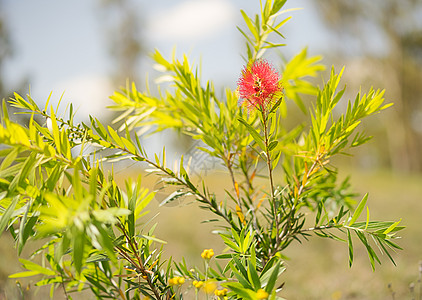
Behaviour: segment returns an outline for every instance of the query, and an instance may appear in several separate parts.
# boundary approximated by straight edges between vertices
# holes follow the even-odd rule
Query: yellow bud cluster
[[[213,249],[206,249],[201,253],[201,257],[204,259],[210,259],[214,256],[214,252]]]
[[[194,287],[198,288],[198,289],[202,287],[204,283],[205,282],[201,281],[194,280],[192,283]]]
[[[185,278],[183,277],[175,276],[177,277],[174,277],[170,279],[169,279],[168,283],[170,283],[168,284],[172,286],[175,285],[181,285],[185,282]]]
[[[270,296],[269,295],[265,290],[261,289],[260,288],[257,292],[257,299],[266,299]]]
[[[218,289],[214,291],[214,294],[219,297],[223,297],[227,295],[228,290],[225,288],[221,290],[218,290]]]

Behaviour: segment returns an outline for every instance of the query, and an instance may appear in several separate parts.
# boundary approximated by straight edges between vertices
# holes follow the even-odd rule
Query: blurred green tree
[[[4,75],[2,71],[5,60],[11,55],[11,51],[10,38],[8,31],[6,27],[5,21],[1,13],[0,16],[0,97],[3,98],[5,97],[7,93],[4,84]]]
[[[337,47],[334,51],[336,55],[343,58],[349,54],[351,40],[359,45],[359,54],[363,55],[361,67],[367,67],[367,72],[358,72],[372,79],[379,80],[381,86],[388,86],[390,99],[395,102],[394,115],[394,120],[389,120],[385,125],[389,146],[389,163],[395,170],[415,171],[422,172],[422,120],[422,103],[421,99],[422,89],[422,27],[421,19],[422,2],[417,0],[376,0],[372,1],[358,0],[354,1],[340,0],[327,0],[318,2],[316,6],[323,14],[323,20],[337,36],[338,40]],[[369,52],[368,42],[374,39],[374,32],[385,40],[384,56]],[[362,78],[356,78],[357,81],[362,82]]]
[[[13,96],[13,92],[24,93],[25,88],[28,84],[28,78],[22,78],[17,86],[8,86],[7,80],[7,76],[4,71],[5,64],[8,59],[12,58],[14,49],[13,44],[12,37],[8,28],[7,19],[3,12],[3,10],[1,9],[3,1],[0,1],[0,100],[4,99],[8,99]],[[16,121],[25,122],[28,118],[22,115],[13,115],[12,119]],[[10,107],[7,102],[8,108],[11,112],[15,111],[13,107]]]
[[[102,19],[103,27],[106,32],[106,37],[111,58],[114,63],[111,76],[114,84],[120,85],[124,84],[127,80],[139,82],[139,66],[138,62],[144,51],[141,33],[139,23],[140,18],[138,14],[139,10],[134,8],[134,4],[129,0],[100,0]]]

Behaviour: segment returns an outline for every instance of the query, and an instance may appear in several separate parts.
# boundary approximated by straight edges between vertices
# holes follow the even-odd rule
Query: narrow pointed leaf
[[[365,194],[365,195],[359,204],[354,213],[348,225],[350,226],[353,225],[360,215],[364,208],[366,204],[368,196],[368,194]]]

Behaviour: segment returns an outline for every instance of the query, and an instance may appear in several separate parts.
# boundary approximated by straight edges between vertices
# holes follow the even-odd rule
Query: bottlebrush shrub
[[[114,110],[122,112],[117,121],[123,124],[118,130],[102,124],[92,115],[90,123],[75,124],[72,104],[68,108],[68,117],[59,117],[48,103],[42,110],[31,97],[24,98],[17,94],[9,103],[31,116],[27,127],[10,121],[4,102],[0,130],[1,153],[0,178],[0,232],[6,231],[14,237],[19,256],[29,240],[39,239],[46,243],[28,259],[19,259],[25,271],[9,276],[13,278],[38,275],[38,286],[51,285],[51,294],[60,287],[70,300],[71,294],[89,289],[97,298],[128,299],[180,299],[190,297],[216,299],[281,299],[280,283],[284,269],[283,252],[293,241],[301,241],[311,235],[343,241],[348,245],[349,263],[353,262],[353,241],[360,241],[367,251],[372,268],[380,262],[379,253],[385,253],[394,264],[391,251],[400,248],[393,242],[396,232],[402,229],[397,222],[369,220],[369,212],[363,222],[360,217],[366,206],[368,195],[364,196],[354,210],[347,182],[338,182],[336,168],[329,162],[332,158],[368,141],[369,137],[359,130],[361,120],[385,109],[383,91],[371,89],[365,94],[358,93],[354,101],[349,101],[344,114],[334,113],[345,92],[339,85],[343,70],[337,73],[332,69],[330,79],[320,88],[308,81],[324,69],[319,57],[309,57],[305,49],[279,68],[264,58],[266,51],[282,45],[268,39],[282,37],[278,30],[290,19],[278,20],[286,0],[270,0],[261,5],[261,12],[252,18],[241,10],[246,26],[240,30],[246,41],[245,66],[239,71],[238,88],[234,90],[226,89],[222,98],[215,92],[211,81],[203,85],[196,68],[191,66],[187,57],[166,59],[158,50],[151,56],[173,85],[158,96],[136,90],[135,84],[113,94]],[[155,195],[142,187],[141,178],[127,178],[123,186],[117,183],[112,172],[104,173],[102,163],[124,159],[145,164],[164,183],[173,185],[177,190],[163,200],[163,205],[187,195],[193,196],[200,207],[215,214],[222,241],[228,246],[226,252],[214,255],[214,249],[207,249],[201,254],[204,265],[195,267],[183,262],[166,261],[162,259],[163,248],[144,215],[146,206]],[[166,129],[174,129],[200,142],[196,148],[223,165],[233,185],[223,197],[217,197],[212,186],[193,184],[184,158],[176,169],[167,167],[164,152],[150,159],[136,133],[148,126],[155,132]],[[285,125],[290,116],[287,104],[291,101],[301,108],[309,121],[290,129]],[[49,126],[35,120],[37,115],[47,118]],[[265,187],[255,182],[258,177],[268,179]],[[302,94],[316,99],[311,103],[303,102]]]

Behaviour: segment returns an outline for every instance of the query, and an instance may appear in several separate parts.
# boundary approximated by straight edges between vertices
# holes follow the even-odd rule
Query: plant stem
[[[207,203],[213,210],[212,211],[221,217],[230,225],[232,225],[230,220],[225,213],[218,208],[219,207],[214,207],[209,199],[198,191],[187,184],[176,175],[169,172],[166,168],[161,166],[144,156],[140,154],[136,151],[134,153],[127,149],[111,142],[107,140],[100,138],[91,136],[88,132],[84,131],[86,135],[82,137],[87,141],[102,144],[98,142],[101,141],[108,143],[110,149],[114,148],[122,151],[134,157],[139,158],[140,161],[144,161],[151,165],[155,168],[158,169],[170,177],[177,180],[183,186],[193,192],[195,196],[203,202]],[[73,165],[73,162],[60,155],[55,154],[55,158],[61,160],[70,165]],[[61,123],[66,124],[71,128],[79,130],[75,125],[67,123],[60,119],[58,119]],[[33,111],[45,117],[50,117],[46,113],[38,109]],[[43,149],[33,148],[31,145],[30,149],[39,152],[43,152]]]
[[[155,286],[152,282],[148,273],[147,272],[142,260],[138,254],[138,246],[134,238],[130,238],[127,233],[126,230],[123,225],[119,224],[118,225],[118,226],[123,233],[125,237],[127,242],[131,248],[134,255],[137,261],[137,265],[133,259],[131,259],[123,249],[119,248],[118,249],[120,253],[123,256],[130,262],[139,269],[146,278],[147,282],[155,296],[157,300],[161,299],[160,295]]]
[[[275,225],[276,229],[276,243],[277,247],[275,248],[278,248],[280,238],[279,235],[279,222],[278,211],[275,199],[275,190],[274,188],[272,164],[269,149],[269,142],[268,125],[267,123],[268,119],[268,115],[263,109],[262,114],[262,122],[264,133],[264,138],[266,158],[266,161],[268,169],[270,186],[270,203],[271,203],[274,216]]]
[[[289,232],[292,213],[294,214],[294,211],[301,195],[304,191],[306,184],[308,181],[309,177],[313,174],[315,169],[320,162],[324,155],[318,153],[312,165],[308,171],[304,174],[304,178],[297,189],[297,193],[295,196],[295,200],[292,208],[291,209],[288,217],[282,232],[279,235],[277,230],[276,246],[270,254],[271,257],[278,251],[282,241],[286,240],[290,236]],[[332,228],[332,226],[324,226],[320,227],[316,227],[302,230],[298,233],[309,231],[319,230]]]
[[[64,280],[63,270],[60,269],[60,271],[62,279],[60,283],[60,284],[63,289],[64,295],[66,300],[70,299],[68,294],[66,290],[66,286],[65,286],[64,282],[63,278]]]
[[[237,183],[236,182],[234,174],[232,167],[232,162],[229,156],[231,155],[229,154],[228,154],[226,159],[225,160],[226,165],[229,171],[233,186],[235,190],[237,202],[238,207],[239,205],[240,210],[242,213],[243,215],[243,210],[239,192],[239,188]]]
[[[209,283],[208,282],[208,275],[209,263],[206,259],[205,262],[205,284]],[[206,300],[210,299],[208,297],[208,293],[206,293]]]
[[[186,188],[187,188],[194,193],[196,197],[198,197],[201,201],[205,202],[214,209],[216,210],[215,213],[222,217],[231,225],[232,225],[229,218],[221,211],[217,208],[212,206],[212,204],[210,200],[205,196],[195,189],[193,189],[176,175],[173,174],[168,171],[163,167],[162,167],[150,160],[145,157],[144,157],[131,153],[133,155],[137,155],[135,156],[141,157],[148,163],[157,169],[161,170],[163,172],[168,176],[172,177],[174,179]],[[124,149],[121,150],[126,151],[130,153],[128,150]]]
[[[317,157],[313,163],[310,169],[305,173],[304,177],[306,178],[306,183],[307,181],[308,179],[314,171],[315,168],[320,161],[322,157],[321,158],[319,154],[318,153]],[[302,194],[306,184],[303,179],[302,182],[299,188],[298,187],[298,192],[297,196],[295,200],[297,200],[294,202],[297,202],[300,195]]]

